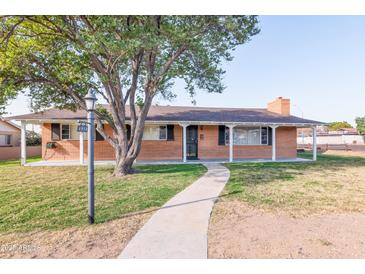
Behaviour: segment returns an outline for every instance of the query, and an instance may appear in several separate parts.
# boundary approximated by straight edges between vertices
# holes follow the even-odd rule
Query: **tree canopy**
[[[365,135],[365,120],[364,122],[365,117],[357,117],[355,120],[356,124],[356,128],[361,135]]]
[[[345,121],[337,121],[329,123],[328,128],[330,130],[334,130],[334,131],[339,129],[342,128],[352,128],[352,125]]]
[[[171,89],[175,79],[181,79],[185,82],[187,91],[193,98],[197,89],[209,92],[222,92],[224,88],[222,81],[224,73],[221,62],[233,60],[232,51],[238,46],[247,42],[260,31],[257,27],[258,21],[256,16],[5,16],[0,18],[0,106],[4,111],[4,106],[21,92],[26,93],[32,100],[34,110],[50,107],[73,109],[85,109],[84,96],[90,88],[107,103],[108,109],[101,107],[95,112],[98,125],[106,121],[112,129],[113,134],[109,135],[98,126],[98,130],[116,150],[117,158],[133,160],[139,152],[145,119],[154,97],[159,94],[165,98],[172,98],[174,94]],[[128,118],[131,128],[131,138],[127,141],[126,126]]]

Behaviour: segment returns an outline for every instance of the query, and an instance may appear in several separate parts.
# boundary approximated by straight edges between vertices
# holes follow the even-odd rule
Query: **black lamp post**
[[[84,99],[86,104],[87,111],[88,127],[88,219],[90,225],[94,223],[94,193],[94,112],[95,112],[97,97],[96,99],[95,93],[90,90],[87,94]]]

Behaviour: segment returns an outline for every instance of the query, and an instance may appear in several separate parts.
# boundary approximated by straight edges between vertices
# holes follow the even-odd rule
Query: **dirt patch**
[[[208,238],[208,258],[365,258],[365,215],[360,213],[331,213],[311,215],[304,217],[294,218],[286,213],[274,213],[248,207],[245,203],[237,201],[220,201],[215,206],[210,224]]]
[[[325,155],[340,156],[357,157],[365,157],[365,151],[348,151],[332,150],[328,150],[325,152],[321,154]]]
[[[134,235],[150,217],[152,213],[144,214],[127,217],[101,224],[77,228],[72,228],[59,231],[52,231],[25,233],[15,233],[4,235],[0,235],[0,258],[116,258]]]

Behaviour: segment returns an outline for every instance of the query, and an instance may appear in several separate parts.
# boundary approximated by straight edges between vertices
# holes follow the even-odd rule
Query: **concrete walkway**
[[[139,165],[151,165],[174,164],[196,164],[229,163],[229,161],[224,159],[213,159],[211,160],[189,160],[185,163],[181,161],[176,160],[156,161],[137,161],[136,164]],[[27,163],[26,162],[26,166],[78,166],[82,165],[84,166],[88,165],[86,161],[82,164],[77,160],[43,160],[39,161]],[[286,159],[278,159],[274,161],[270,159],[234,159],[233,163],[255,163],[278,162],[311,162],[311,159],[297,158],[288,158]],[[96,165],[115,165],[115,161],[111,160],[98,160],[93,163]]]
[[[178,259],[191,258],[202,259],[207,258],[207,235],[208,227],[211,211],[215,201],[229,179],[229,170],[220,164],[213,163],[205,164],[208,169],[207,173],[191,185],[168,201],[165,205],[154,214],[151,218],[137,233],[122,252],[119,258],[154,258],[165,259],[174,258]]]

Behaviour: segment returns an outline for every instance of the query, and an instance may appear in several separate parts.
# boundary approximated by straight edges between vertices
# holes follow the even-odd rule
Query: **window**
[[[63,139],[71,139],[70,129],[70,125],[64,125],[63,123],[62,128],[61,134],[62,138]]]
[[[159,135],[159,139],[162,140],[166,140],[167,138],[167,127],[165,126],[160,126]]]
[[[77,130],[78,124],[62,124],[61,127],[61,134],[62,140],[79,140],[80,131],[79,133]],[[96,129],[97,126],[95,126],[94,136],[94,140],[97,141],[104,140],[104,139]],[[88,140],[88,134],[87,132],[83,132],[83,138],[85,141]],[[56,139],[51,139],[54,140]]]
[[[236,127],[238,128],[234,128],[233,140],[235,145],[257,145],[261,144],[260,137],[260,128],[250,128]]]
[[[268,131],[267,127],[234,127],[233,136],[233,144],[236,145],[267,145],[268,143]],[[226,145],[229,145],[229,129],[230,128],[226,127],[225,134],[225,141]]]
[[[267,145],[268,143],[268,128],[266,127],[262,127],[261,130],[261,144],[263,144]]]
[[[58,123],[52,123],[51,126],[51,133],[52,131],[51,137],[52,141],[55,141],[60,140],[60,124]]]
[[[144,129],[143,138],[143,140],[166,140],[167,138],[167,126],[164,126],[146,125]]]
[[[9,145],[11,144],[11,135],[6,135],[6,144]]]
[[[11,144],[11,135],[0,135],[0,146],[6,146]]]

